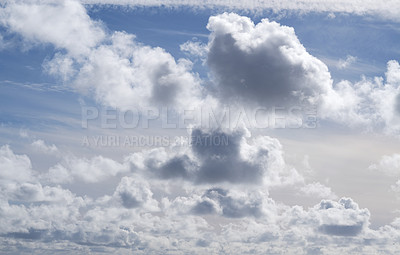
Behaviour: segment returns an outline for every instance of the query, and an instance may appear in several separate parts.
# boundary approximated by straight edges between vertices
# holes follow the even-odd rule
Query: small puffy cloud
[[[377,170],[390,176],[400,176],[400,154],[394,154],[392,155],[386,155],[382,156],[382,157],[378,163],[373,164],[369,166],[369,169],[373,170]]]
[[[35,149],[46,154],[54,154],[58,153],[58,148],[53,144],[51,145],[47,145],[44,141],[39,139],[40,140],[36,140],[30,144]]]
[[[304,195],[312,197],[317,197],[327,199],[335,199],[338,197],[332,192],[331,188],[325,186],[318,182],[315,182],[308,184],[300,188],[300,190]]]
[[[337,68],[340,69],[345,69],[356,62],[357,61],[357,57],[356,57],[349,55],[344,60],[342,59],[339,60],[337,64]]]
[[[204,57],[207,55],[207,45],[204,44],[198,41],[187,41],[179,46],[181,51],[182,51],[189,54],[189,55],[203,58]]]
[[[321,100],[321,94],[327,94],[333,84],[327,66],[319,60],[308,53],[295,34],[294,29],[265,19],[256,25],[248,18],[232,13],[225,13],[220,15],[210,17],[207,27],[211,32],[207,62],[215,79],[217,95],[220,99],[229,102],[236,99],[249,104],[254,102],[263,106],[283,106],[316,103]]]
[[[27,155],[17,155],[12,151],[8,145],[0,146],[0,167],[1,171],[0,172],[1,182],[10,181],[20,182],[24,182],[30,180],[33,174],[31,162]]]
[[[356,236],[361,235],[367,230],[369,225],[370,213],[368,209],[360,209],[357,203],[356,203],[350,198],[341,198],[339,201],[323,200],[318,204],[306,211],[301,208],[296,206],[288,209],[282,216],[282,222],[293,226],[293,228],[303,229],[305,238],[308,235],[314,236],[316,233],[320,233],[332,236]]]
[[[244,194],[237,192],[229,192],[226,190],[219,188],[208,189],[203,195],[202,198],[191,210],[194,214],[201,215],[218,213],[223,216],[229,218],[259,217],[263,215],[263,200],[258,196],[251,193]]]
[[[74,180],[77,180],[89,183],[95,183],[103,181],[110,177],[118,176],[118,174],[125,173],[129,172],[130,168],[129,164],[126,162],[120,163],[108,158],[101,156],[96,156],[89,159],[87,158],[81,158],[73,156],[65,156],[61,162],[50,168],[48,172],[43,174],[40,176],[43,181],[54,184],[69,183]]]
[[[115,176],[120,173],[125,173],[129,171],[129,165],[119,163],[111,159],[100,156],[97,156],[90,159],[72,157],[66,159],[66,164],[72,175],[78,179],[88,183],[94,182],[98,182],[106,179],[109,177]]]
[[[115,197],[120,200],[123,206],[128,209],[132,209],[140,207],[144,208],[151,211],[158,211],[158,202],[152,198],[153,194],[148,183],[139,177],[123,177],[118,185],[114,194]]]
[[[69,183],[70,182],[73,180],[73,177],[70,171],[62,165],[60,164],[58,164],[50,168],[48,172],[44,174],[42,174],[41,178],[46,182],[52,183],[55,184]]]
[[[386,77],[387,83],[393,85],[391,86],[399,87],[400,85],[400,66],[398,62],[394,60],[392,60],[387,63],[387,68]]]
[[[319,229],[322,233],[330,235],[343,236],[355,236],[361,233],[365,229],[369,226],[369,222],[370,214],[368,209],[360,209],[358,205],[352,199],[348,198],[343,198],[336,202],[327,200],[322,202],[318,205],[313,208],[311,215],[316,217],[319,222]]]
[[[24,129],[20,129],[19,132],[19,136],[22,138],[28,138],[29,136],[28,131]]]

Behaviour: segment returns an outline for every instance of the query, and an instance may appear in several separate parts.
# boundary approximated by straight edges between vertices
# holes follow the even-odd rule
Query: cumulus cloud
[[[204,44],[198,41],[188,41],[180,45],[180,50],[184,52],[189,54],[189,55],[203,58],[206,57],[207,53],[207,45]]]
[[[32,179],[32,167],[30,159],[25,155],[17,155],[12,151],[8,145],[0,146],[0,169],[1,169],[0,173],[1,181],[8,181],[10,180],[18,182],[22,181],[22,182]]]
[[[318,182],[315,182],[308,184],[300,188],[300,191],[306,195],[307,196],[323,198],[328,199],[335,199],[338,197],[332,192],[331,188],[325,186]]]
[[[247,103],[254,102],[264,106],[292,106],[296,105],[318,103],[322,94],[326,94],[330,88],[332,83],[328,69],[322,62],[308,53],[296,36],[293,28],[284,26],[264,19],[256,26],[249,18],[230,13],[225,13],[221,15],[210,17],[207,27],[211,32],[207,62],[212,72],[215,76],[218,96],[224,100],[241,99]]]
[[[4,7],[0,9],[0,23],[12,31],[18,33],[28,40],[39,43],[53,44],[56,48],[65,49],[75,56],[88,53],[91,47],[95,46],[102,41],[105,35],[101,23],[94,21],[87,15],[86,10],[80,3],[76,1],[66,0],[55,3],[50,1],[10,1],[6,3]]]
[[[301,182],[303,179],[295,169],[290,167],[285,164],[283,157],[282,147],[278,140],[266,136],[262,136],[251,138],[251,134],[246,130],[242,129],[230,131],[215,130],[207,131],[203,131],[199,129],[194,129],[191,136],[192,140],[188,149],[185,145],[182,149],[177,146],[176,150],[168,153],[164,148],[153,149],[132,154],[128,158],[134,168],[156,177],[164,179],[180,178],[200,184],[205,183],[221,183],[246,184],[255,185],[262,184],[272,186]]]
[[[375,171],[378,171],[388,176],[398,178],[400,177],[400,154],[396,154],[382,156],[379,162],[370,165],[368,169]],[[400,194],[400,179],[398,179],[395,183],[390,186],[391,190],[397,194]]]
[[[316,217],[318,221],[319,226],[318,230],[325,234],[341,236],[355,236],[359,234],[368,227],[369,223],[370,214],[367,209],[360,209],[358,205],[352,199],[348,198],[341,198],[338,202],[328,201],[323,201],[317,206],[313,208],[311,215]]]
[[[386,155],[382,156],[382,157],[378,163],[373,164],[369,166],[369,169],[373,170],[377,170],[382,172],[390,176],[400,176],[400,154],[395,154],[391,155]]]
[[[60,164],[58,164],[48,169],[50,170],[46,173],[42,174],[42,179],[46,182],[55,183],[53,184],[69,183],[73,181],[73,177],[70,171],[66,168]]]
[[[330,109],[326,108],[324,111],[326,117],[332,119],[336,117],[336,122],[342,123],[348,126],[358,126],[362,125],[367,126],[367,129],[390,134],[398,135],[400,128],[400,120],[396,108],[398,104],[397,100],[397,96],[400,92],[399,85],[397,77],[399,72],[398,62],[394,60],[387,62],[386,83],[382,77],[376,77],[373,79],[363,77],[362,80],[353,84],[348,81],[342,81],[335,85],[335,94],[340,97],[328,97],[326,105],[331,107]],[[335,98],[336,102],[333,102]]]
[[[55,144],[48,145],[42,140],[38,139],[40,140],[36,140],[31,143],[31,146],[35,149],[46,154],[54,154],[58,153],[58,149]]]
[[[337,68],[340,69],[344,69],[355,63],[357,60],[357,58],[353,56],[349,55],[345,58],[347,59],[340,59],[338,63],[337,64]]]
[[[253,193],[247,193],[230,192],[226,190],[219,188],[214,188],[206,191],[203,195],[201,200],[192,208],[192,213],[200,215],[218,213],[225,217],[232,218],[255,217],[261,217],[263,213],[263,201],[260,197],[260,194],[258,197]]]
[[[173,57],[162,49],[143,46],[133,40],[135,36],[121,32],[116,32],[110,36],[110,43],[106,43],[92,50],[84,61],[75,63],[79,67],[70,71],[70,55],[60,56],[46,63],[46,68],[51,73],[56,75],[60,73],[69,78],[68,80],[76,89],[84,93],[94,92],[95,99],[104,104],[124,110],[149,106],[194,107],[201,96],[201,92],[198,79],[188,71],[190,67],[190,62],[186,60],[175,61]],[[68,77],[69,73],[76,75]]]
[[[85,158],[80,158],[73,156],[68,156],[63,158],[62,162],[50,168],[48,173],[44,175],[44,178],[55,183],[71,182],[72,178],[78,180],[89,183],[95,183],[106,180],[107,178],[115,176],[119,174],[129,172],[130,168],[128,164],[122,163],[122,164],[111,159],[100,156],[96,156],[89,159]]]
[[[158,210],[158,202],[152,198],[153,194],[148,183],[140,178],[136,177],[137,178],[131,177],[123,177],[120,183],[117,187],[114,196],[120,199],[122,204],[125,208],[130,209],[140,207],[146,208],[151,211],[152,210]]]

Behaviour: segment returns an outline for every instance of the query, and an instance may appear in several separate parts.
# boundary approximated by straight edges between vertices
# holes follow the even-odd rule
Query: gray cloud
[[[331,235],[344,236],[355,236],[361,233],[363,226],[362,224],[350,225],[328,225],[324,224],[319,227],[319,231],[320,231],[325,234]]]
[[[207,26],[211,32],[207,62],[216,79],[218,95],[221,99],[229,101],[238,99],[248,103],[255,102],[259,105],[268,106],[275,106],[298,105],[302,103],[313,103],[318,101],[320,94],[327,93],[331,85],[330,75],[326,66],[319,60],[308,54],[297,38],[292,28],[282,26],[275,22],[269,22],[266,18],[256,25],[248,18],[230,13],[211,17]]]
[[[245,130],[228,131],[216,130],[203,131],[199,129],[193,129],[191,142],[189,146],[167,152],[165,149],[161,148],[154,149],[132,154],[126,159],[132,164],[132,168],[136,171],[142,172],[146,175],[162,179],[174,179],[178,178],[192,182],[198,185],[214,183],[249,184],[256,185],[278,185],[292,183],[302,181],[296,170],[285,165],[282,155],[281,146],[278,140],[265,136],[251,138],[249,133]]]
[[[200,158],[201,164],[200,169],[198,170],[196,178],[198,182],[216,183],[219,182],[226,181],[234,183],[258,183],[262,177],[264,170],[260,163],[253,164],[253,162],[245,161],[240,154],[243,133],[238,132],[229,134],[218,131],[214,131],[210,133],[205,133],[200,130],[194,130],[192,133],[192,147],[194,154]],[[265,157],[269,155],[266,151]]]
[[[216,213],[216,211],[213,204],[207,201],[204,201],[200,202],[193,207],[192,212],[195,214],[201,215],[208,214],[212,214]]]

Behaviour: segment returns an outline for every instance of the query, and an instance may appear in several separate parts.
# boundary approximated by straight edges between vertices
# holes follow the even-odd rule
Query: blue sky
[[[396,254],[400,244],[399,212],[400,182],[400,53],[398,46],[400,31],[394,2],[384,6],[371,2],[347,4],[341,1],[331,5],[322,2],[284,1],[279,5],[266,1],[249,4],[247,9],[242,1],[224,2],[217,7],[207,2],[201,7],[189,0],[181,3],[167,2],[161,7],[157,2],[116,1],[110,6],[107,1],[24,1],[0,3],[0,254],[20,254],[28,250],[38,254],[71,253],[78,249],[80,253],[152,254],[157,253],[236,254],[335,254],[346,252],[357,254]],[[189,139],[210,140],[209,144],[197,144]],[[141,120],[136,127],[126,127],[136,118]],[[315,126],[305,126],[306,117],[315,122]],[[226,138],[230,143],[222,145],[215,142]],[[270,121],[268,127],[261,127],[259,121]],[[276,127],[278,120],[283,120],[284,126]],[[224,120],[228,108],[230,118]]]

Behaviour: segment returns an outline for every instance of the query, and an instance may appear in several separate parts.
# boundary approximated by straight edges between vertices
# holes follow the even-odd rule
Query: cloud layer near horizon
[[[121,164],[110,159],[102,159],[107,165],[107,170],[112,176],[122,165],[131,166],[117,175],[123,176],[112,194],[97,197],[79,196],[57,184],[70,181],[69,174],[55,182],[33,169],[29,157],[16,154],[7,146],[0,147],[1,189],[1,243],[4,248],[12,242],[18,245],[13,252],[21,252],[27,248],[36,253],[50,252],[54,249],[79,249],[78,253],[86,253],[95,245],[104,251],[146,253],[163,251],[174,252],[216,253],[227,252],[233,254],[273,252],[278,253],[291,251],[309,255],[312,250],[318,253],[331,254],[339,244],[344,251],[370,252],[379,249],[391,254],[396,248],[392,245],[400,236],[400,230],[395,222],[378,230],[369,229],[370,215],[369,210],[361,208],[350,198],[343,198],[337,201],[325,200],[308,209],[297,206],[288,206],[276,202],[269,197],[269,188],[278,185],[296,185],[299,189],[305,185],[299,173],[294,169],[286,173],[286,178],[280,176],[287,166],[281,157],[281,147],[275,139],[273,147],[270,138],[263,139],[257,138],[258,144],[250,145],[239,145],[231,134],[232,143],[207,150],[206,154],[192,145],[193,155],[184,147],[185,155],[175,149],[180,158],[200,156],[208,168],[210,163],[222,166],[222,179],[211,179],[211,183],[207,183],[208,179],[190,179],[185,176],[166,174],[162,171],[171,171],[171,163],[176,164],[177,155],[168,160],[168,154],[157,149],[128,155]],[[228,171],[224,162],[237,150],[261,165],[268,165],[261,182],[246,184],[247,179],[236,180],[235,169]],[[89,179],[82,175],[74,175],[74,165],[65,170],[76,178],[75,182],[92,182],[96,176],[103,176],[104,172],[92,171]],[[97,157],[90,160],[76,159],[82,162],[92,162],[88,169],[97,168]],[[265,164],[253,156],[267,155]],[[196,170],[201,178],[204,170],[200,167]],[[105,180],[96,179],[98,186]],[[86,170],[80,169],[81,173],[90,174]],[[265,148],[260,152],[259,146],[263,144]],[[282,182],[289,176],[291,181]],[[366,246],[365,239],[371,240]],[[13,175],[16,170],[20,176]],[[171,193],[174,189],[180,191]]]

